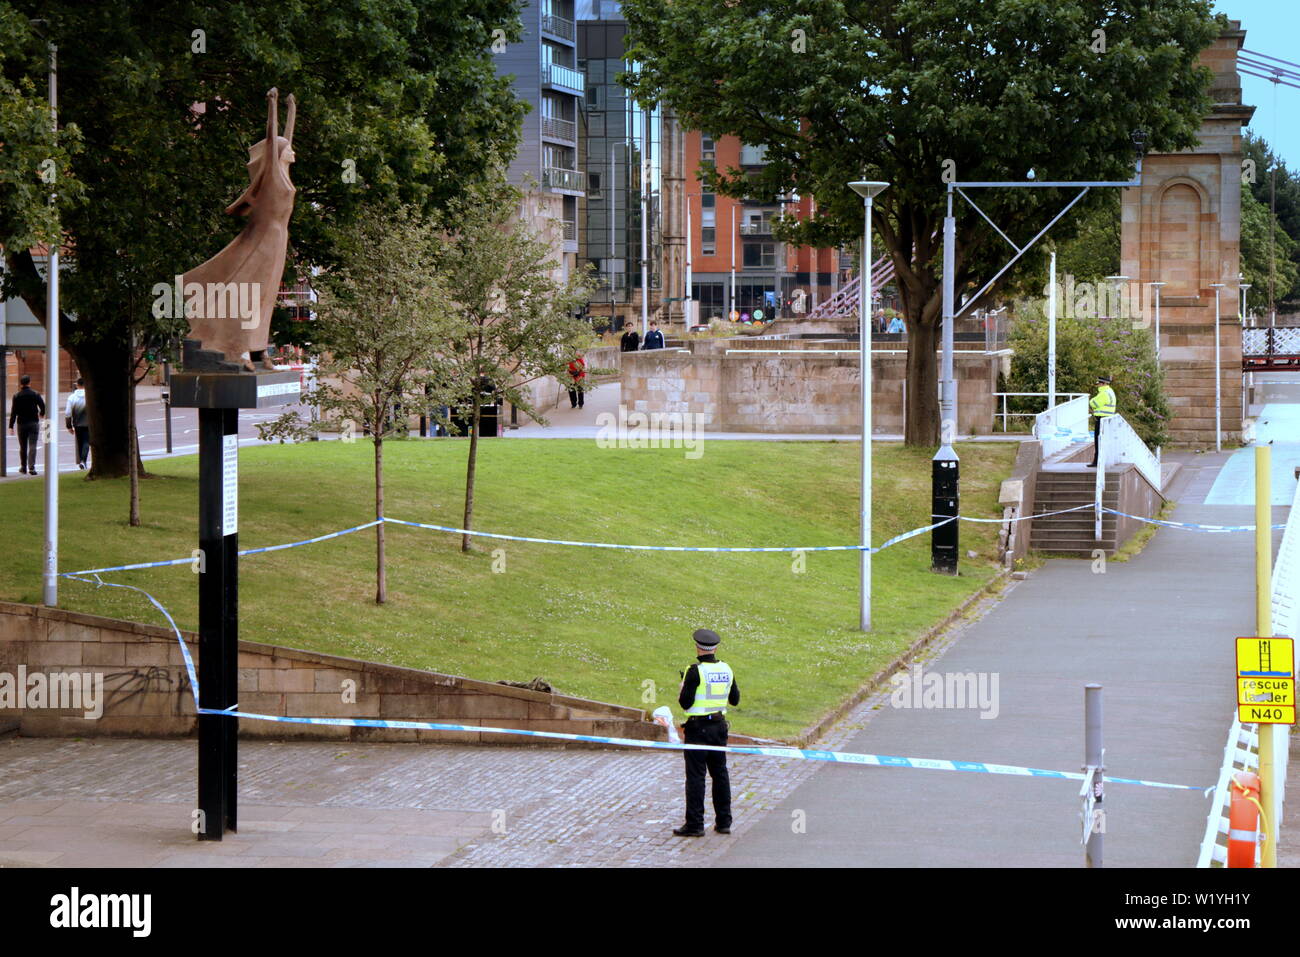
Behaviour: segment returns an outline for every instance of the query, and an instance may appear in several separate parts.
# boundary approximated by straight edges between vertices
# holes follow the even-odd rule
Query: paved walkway
[[[870,723],[845,746],[852,751],[1000,763],[1049,769],[1078,770],[1083,758],[1083,685],[1098,681],[1104,688],[1106,762],[1109,775],[1204,786],[1214,785],[1234,704],[1232,638],[1253,628],[1253,536],[1164,529],[1129,563],[1109,562],[1099,575],[1090,562],[1056,560],[1036,571],[927,668],[940,673],[986,673],[999,675],[1000,709],[996,719],[982,719],[976,710],[892,708],[887,699]],[[726,866],[1081,866],[1078,784],[1059,780],[829,766],[818,770],[717,862]],[[1106,791],[1108,826],[1105,860],[1109,866],[1193,866],[1209,808],[1202,794],[1111,784]],[[1183,464],[1170,492],[1179,503],[1172,518],[1178,521],[1249,525],[1252,509],[1203,504],[1228,454],[1168,456]],[[804,821],[807,832],[796,833],[792,821]]]

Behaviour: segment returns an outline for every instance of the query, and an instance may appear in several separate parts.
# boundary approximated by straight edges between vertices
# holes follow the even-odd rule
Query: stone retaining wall
[[[244,711],[284,716],[404,719],[665,741],[665,732],[641,710],[448,675],[242,641],[239,645],[239,704]],[[27,674],[76,673],[103,675],[103,714],[97,719],[86,719],[83,708],[50,709],[3,708],[0,718],[27,736],[186,736],[196,732],[197,722],[189,682],[177,640],[169,629],[32,605],[0,602],[0,673],[15,679],[21,666]],[[320,726],[242,720],[240,736],[282,739],[404,741],[584,747],[581,743],[493,734]],[[186,632],[185,638],[197,665],[197,636]]]
[[[736,345],[726,342],[691,352],[667,350],[623,355],[622,400],[630,411],[650,413],[693,413],[708,417],[707,431],[859,434],[861,429],[858,353],[854,350],[816,351],[797,346],[789,354],[768,356],[754,352],[725,352]],[[963,434],[986,434],[992,431],[997,375],[1003,357],[995,354],[954,354],[954,367],[958,385],[959,431]],[[872,358],[873,432],[902,433],[907,356],[902,352],[874,352]]]

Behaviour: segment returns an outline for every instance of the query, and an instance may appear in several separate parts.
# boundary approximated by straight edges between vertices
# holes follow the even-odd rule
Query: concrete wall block
[[[50,666],[60,667],[69,666],[80,666],[82,662],[82,645],[74,642],[62,642],[54,643],[38,641],[30,643],[27,647],[27,664],[30,670]]]
[[[123,666],[127,664],[125,654],[127,643],[120,641],[86,642],[81,647],[83,664],[90,665],[112,665]]]
[[[174,642],[169,643],[161,642],[132,642],[125,644],[124,650],[125,662],[126,666],[163,666],[179,662],[179,646],[175,646],[175,658],[173,658],[173,648]]]
[[[257,690],[268,692],[295,693],[306,693],[316,691],[314,676],[316,672],[293,669],[267,669],[259,669]]]

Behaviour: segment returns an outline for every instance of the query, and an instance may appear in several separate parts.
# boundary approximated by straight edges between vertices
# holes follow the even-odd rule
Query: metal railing
[[[573,241],[577,239],[577,223],[573,221],[561,220],[561,224],[562,236],[564,240]]]
[[[1056,455],[1072,445],[1090,442],[1088,423],[1088,405],[1086,396],[1080,396],[1036,415],[1032,433],[1042,444],[1042,456],[1044,460]]]
[[[1114,415],[1105,420],[1102,438],[1102,463],[1107,470],[1123,464],[1132,464],[1145,476],[1155,490],[1161,490],[1161,470],[1159,450],[1153,453],[1121,415]]]
[[[572,91],[577,95],[585,95],[585,77],[583,73],[575,69],[552,63],[544,63],[542,70],[542,79],[545,84],[560,87],[568,91]]]
[[[576,142],[576,122],[552,117],[543,117],[541,128],[544,136]]]
[[[770,222],[759,222],[757,223],[742,223],[739,228],[739,231],[742,236],[768,236],[772,235],[772,228]]]
[[[572,41],[575,37],[575,26],[574,21],[555,15],[543,14],[541,24],[543,30],[566,40]]]
[[[580,191],[585,189],[585,173],[581,171],[550,167],[545,167],[542,172],[542,185],[547,187]]]
[[[1002,419],[1002,431],[1006,432],[1008,428],[1008,418],[1017,417],[1035,418],[1042,413],[1034,412],[1009,412],[1007,402],[1008,397],[1036,397],[1045,399],[1049,398],[1049,394],[1036,392],[1029,393],[1019,392],[993,392],[994,398],[1001,398],[1001,412],[995,412],[993,417]],[[1069,401],[1081,397],[1086,398],[1086,394],[1070,393],[1057,393],[1057,398]]]

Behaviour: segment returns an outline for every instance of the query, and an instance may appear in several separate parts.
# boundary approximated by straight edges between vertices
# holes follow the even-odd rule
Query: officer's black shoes
[[[731,828],[729,825],[725,826],[719,825],[715,825],[714,829],[716,833],[723,834],[731,834]]]
[[[701,837],[705,835],[705,831],[701,828],[692,829],[685,827],[673,829],[673,835],[681,837]]]

